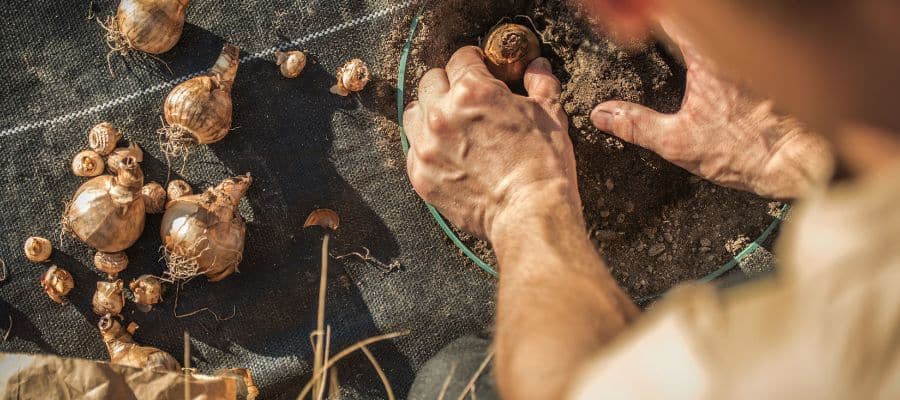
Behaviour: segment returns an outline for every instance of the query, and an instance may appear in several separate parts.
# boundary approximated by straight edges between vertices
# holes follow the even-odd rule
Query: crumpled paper
[[[88,360],[65,358],[49,355],[19,354],[0,354],[0,399],[168,399],[185,399],[185,389],[189,388],[190,398],[195,400],[228,399],[254,399],[258,392],[247,369],[233,369],[221,371],[217,376],[192,374],[188,379],[185,374],[170,372],[159,372]],[[190,386],[185,385],[187,379]]]

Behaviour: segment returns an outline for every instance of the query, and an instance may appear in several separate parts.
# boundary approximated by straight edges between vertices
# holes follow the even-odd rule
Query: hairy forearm
[[[497,225],[491,237],[501,267],[496,338],[497,376],[501,392],[507,399],[559,399],[580,367],[604,345],[630,323],[639,312],[630,299],[618,286],[594,248],[585,231],[581,212],[560,192],[550,190],[524,210],[507,214]]]

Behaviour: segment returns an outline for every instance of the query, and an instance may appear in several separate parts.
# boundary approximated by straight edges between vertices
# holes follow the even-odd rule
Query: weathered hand
[[[555,204],[544,204],[550,199],[559,199],[580,212],[580,199],[577,189],[574,154],[568,132],[568,120],[559,103],[560,84],[553,74],[546,59],[540,58],[530,64],[523,80],[529,97],[513,94],[508,87],[489,73],[483,61],[483,54],[478,47],[465,47],[453,54],[445,69],[432,69],[423,76],[419,85],[418,100],[409,104],[404,114],[404,126],[411,144],[407,162],[408,173],[414,188],[423,199],[433,205],[455,225],[480,237],[491,239],[491,232],[501,220],[513,222],[521,212],[548,212]]]
[[[663,23],[664,28],[676,44],[681,48],[687,68],[687,86],[681,109],[676,114],[662,114],[640,105],[617,101],[603,102],[592,111],[591,119],[597,128],[611,133],[626,141],[649,149],[677,165],[699,176],[721,185],[751,191],[766,197],[791,198],[801,195],[812,186],[825,180],[830,175],[833,160],[829,147],[824,138],[807,130],[797,120],[773,112],[773,101],[756,98],[738,85],[727,81],[717,72],[714,65],[695,50],[673,26]]]

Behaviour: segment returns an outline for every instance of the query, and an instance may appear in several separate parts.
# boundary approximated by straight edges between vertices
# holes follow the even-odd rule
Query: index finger
[[[494,77],[489,71],[484,61],[484,56],[483,52],[479,47],[473,46],[466,46],[456,51],[449,60],[445,69],[451,85],[467,74],[471,74],[478,77],[494,79]]]

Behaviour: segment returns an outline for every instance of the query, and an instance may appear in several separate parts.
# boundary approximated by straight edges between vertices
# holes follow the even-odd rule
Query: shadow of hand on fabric
[[[53,353],[54,349],[50,344],[45,341],[37,327],[31,321],[28,316],[4,300],[0,300],[0,326],[3,326],[3,336],[8,334],[8,338],[18,338],[32,343],[42,352],[49,353]],[[11,320],[11,326],[9,325]],[[0,348],[3,348],[1,344]]]

